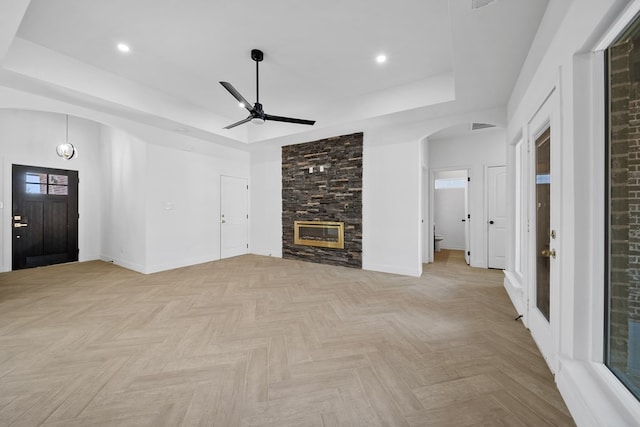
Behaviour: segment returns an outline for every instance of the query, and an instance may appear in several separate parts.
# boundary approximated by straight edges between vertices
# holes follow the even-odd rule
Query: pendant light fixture
[[[64,159],[69,160],[76,154],[76,150],[74,146],[69,141],[68,135],[69,125],[69,117],[70,116],[66,115],[66,134],[65,143],[59,144],[56,148],[56,152],[58,156]]]

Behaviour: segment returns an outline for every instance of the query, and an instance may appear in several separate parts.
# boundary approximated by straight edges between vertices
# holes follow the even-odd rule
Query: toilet
[[[434,249],[437,253],[438,252],[442,249],[440,248],[441,242],[444,238],[443,236],[439,235],[434,235]]]

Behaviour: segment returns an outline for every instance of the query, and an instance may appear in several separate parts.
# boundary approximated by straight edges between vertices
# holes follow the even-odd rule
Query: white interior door
[[[220,191],[221,203],[220,229],[221,241],[221,259],[232,257],[248,253],[248,181],[244,178],[225,176],[221,176],[221,187]]]
[[[488,167],[487,176],[488,216],[488,268],[505,269],[507,217],[506,211],[507,207],[506,200],[506,181],[507,175],[505,166]]]
[[[465,250],[464,255],[466,264],[470,266],[470,252],[471,248],[470,241],[470,227],[471,223],[470,208],[470,202],[469,195],[470,197],[469,184],[469,171],[467,171],[467,176],[465,179],[465,202],[465,209],[464,218],[461,219],[464,223],[465,243]]]
[[[560,146],[558,133],[559,109],[557,102],[557,96],[554,91],[529,124],[528,139],[530,172],[527,179],[531,190],[529,200],[530,206],[528,213],[530,228],[528,242],[527,307],[527,324],[535,341],[553,373],[556,372],[559,329],[558,309],[559,295],[559,267],[557,258],[559,254],[559,234],[560,214],[558,210],[561,184],[559,171]]]

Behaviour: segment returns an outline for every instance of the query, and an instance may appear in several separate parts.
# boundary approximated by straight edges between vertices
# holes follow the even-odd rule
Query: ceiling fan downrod
[[[251,57],[256,63],[256,103],[259,103],[259,63],[263,60],[264,56],[262,51],[258,49],[252,49],[251,53]]]

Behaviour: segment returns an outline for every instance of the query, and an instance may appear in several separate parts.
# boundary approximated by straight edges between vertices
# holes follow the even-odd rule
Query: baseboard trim
[[[147,267],[144,273],[149,274],[190,266],[219,260],[219,258],[214,258],[210,256],[203,256],[189,259],[185,259],[177,260],[174,262],[163,263],[157,264]]]
[[[144,266],[113,257],[105,256],[101,256],[100,258],[102,261],[114,263],[114,264],[130,270],[132,270],[146,275],[145,271]]]
[[[504,271],[505,276],[503,284],[505,289],[507,293],[510,298],[513,305],[519,315],[526,315],[526,308],[525,304],[524,291],[521,280],[517,276],[516,274],[510,271]]]
[[[391,265],[375,264],[367,263],[363,262],[362,270],[367,270],[388,273],[402,275],[417,277],[420,277],[422,273],[421,268],[418,270],[414,269],[395,266]]]

